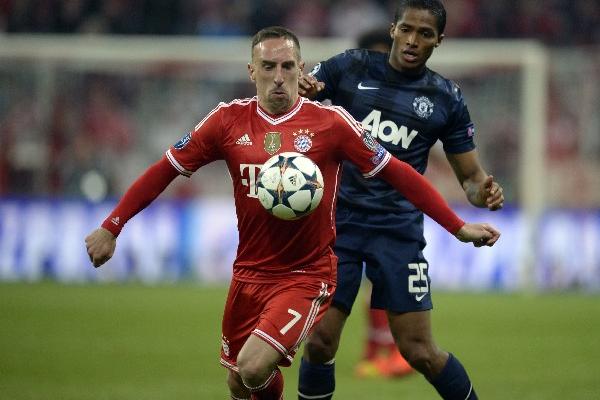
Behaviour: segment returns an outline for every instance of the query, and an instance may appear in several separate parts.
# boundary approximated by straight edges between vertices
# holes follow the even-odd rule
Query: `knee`
[[[334,358],[339,345],[339,338],[321,333],[316,332],[309,336],[305,344],[304,356],[312,363],[326,363]]]
[[[433,376],[443,358],[444,353],[436,347],[433,343],[417,342],[411,342],[409,343],[402,343],[400,347],[400,351],[402,355],[412,367],[427,377]]]
[[[229,371],[227,378],[227,384],[232,395],[238,398],[250,398],[250,392],[243,383],[240,376],[235,372]]]
[[[254,388],[260,386],[265,383],[271,372],[270,366],[264,365],[256,359],[248,358],[238,358],[237,362],[239,374],[243,385],[250,388]]]

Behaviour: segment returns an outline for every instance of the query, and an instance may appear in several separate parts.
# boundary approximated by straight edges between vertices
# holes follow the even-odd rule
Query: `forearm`
[[[389,163],[377,176],[385,180],[409,200],[413,204],[434,220],[452,234],[456,234],[465,223],[457,216],[437,190],[430,184],[428,180],[415,171],[410,165],[392,157]]]
[[[485,199],[481,197],[480,188],[484,181],[486,176],[484,173],[480,179],[480,177],[473,179],[467,179],[462,182],[462,186],[465,193],[466,197],[470,204],[476,207],[482,208],[486,207]]]
[[[164,157],[147,169],[130,187],[121,199],[115,208],[102,224],[102,227],[110,231],[116,237],[118,236],[126,222],[150,204],[179,174],[173,167],[165,157]]]

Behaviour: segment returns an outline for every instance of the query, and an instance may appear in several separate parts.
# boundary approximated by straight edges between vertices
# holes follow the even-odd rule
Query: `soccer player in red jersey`
[[[226,160],[233,184],[239,234],[239,244],[223,318],[221,362],[229,371],[227,381],[232,399],[281,399],[283,391],[283,379],[278,366],[289,366],[298,347],[327,308],[336,283],[336,258],[332,250],[335,237],[334,211],[342,160],[349,159],[362,170],[365,177],[378,176],[385,179],[462,242],[471,242],[476,246],[491,246],[498,240],[500,233],[488,224],[468,224],[456,216],[436,190],[419,174],[406,164],[391,157],[387,151],[362,132],[362,127],[342,108],[325,106],[298,96],[298,81],[303,69],[298,38],[284,27],[270,27],[257,32],[252,41],[252,57],[248,67],[250,79],[256,84],[257,97],[219,104],[188,134],[166,152],[165,156],[136,180],[101,226],[86,237],[87,251],[94,266],[99,267],[111,258],[116,246],[116,238],[125,223],[154,200],[178,175],[189,176],[200,167],[218,159]],[[256,180],[261,166],[272,155],[288,151],[302,152],[318,165],[324,177],[324,194],[320,205],[312,214],[295,221],[280,220],[266,213],[257,199]]]

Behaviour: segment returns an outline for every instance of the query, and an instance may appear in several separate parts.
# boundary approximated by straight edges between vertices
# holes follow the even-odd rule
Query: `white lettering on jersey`
[[[402,148],[407,149],[418,133],[416,130],[412,130],[408,134],[408,128],[402,124],[399,128],[393,121],[387,120],[381,121],[381,112],[377,110],[372,110],[370,114],[366,116],[362,122],[363,128],[371,133],[372,136],[380,139],[381,141],[397,145],[401,142]]]
[[[262,165],[258,164],[240,164],[240,169],[241,181],[242,185],[249,187],[249,192],[248,190],[247,196],[253,198],[257,198],[256,179],[257,181],[258,174]]]

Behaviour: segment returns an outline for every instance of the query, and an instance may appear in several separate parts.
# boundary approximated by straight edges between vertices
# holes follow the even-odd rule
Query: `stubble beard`
[[[277,98],[273,96],[268,96],[267,102],[269,106],[270,110],[269,111],[273,114],[279,114],[283,113],[287,111],[291,108],[292,104],[291,99],[289,95],[284,98]]]

